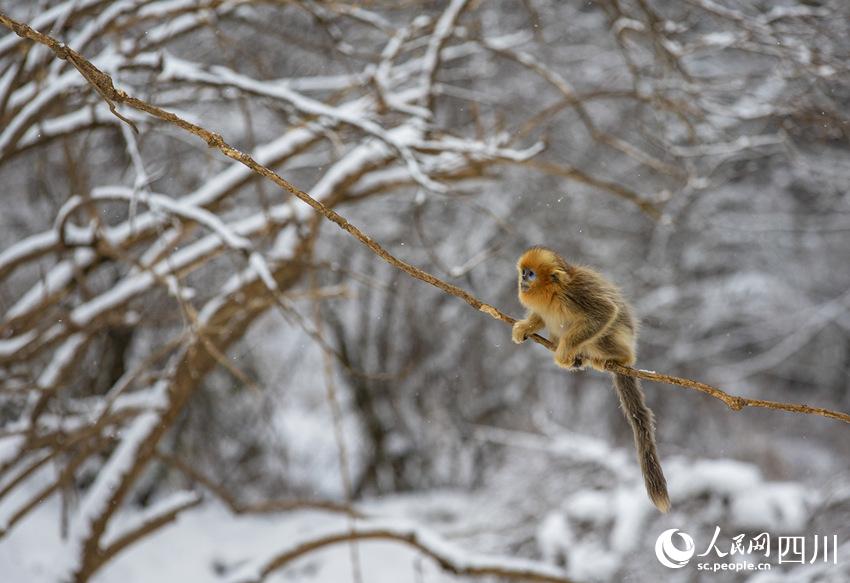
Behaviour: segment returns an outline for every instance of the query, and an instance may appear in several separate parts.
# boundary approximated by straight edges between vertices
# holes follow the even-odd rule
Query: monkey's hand
[[[538,329],[533,323],[528,320],[520,320],[513,325],[512,332],[512,342],[519,344],[527,340],[528,336],[534,333]]]

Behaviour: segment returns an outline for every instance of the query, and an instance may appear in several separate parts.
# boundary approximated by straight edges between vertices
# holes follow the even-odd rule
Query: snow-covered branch
[[[313,552],[329,546],[352,541],[382,540],[400,543],[412,547],[426,557],[436,562],[442,570],[458,576],[469,577],[497,577],[543,583],[568,583],[572,581],[557,567],[529,560],[473,554],[462,550],[427,530],[395,522],[371,521],[357,524],[354,528],[315,534],[309,539],[292,543],[271,555],[241,569],[228,580],[232,583],[258,583],[276,571]]]

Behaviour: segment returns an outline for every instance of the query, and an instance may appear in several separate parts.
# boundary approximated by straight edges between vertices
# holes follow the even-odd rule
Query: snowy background
[[[606,375],[560,371],[540,346],[511,344],[509,327],[395,268],[274,184],[174,125],[118,104],[124,123],[70,62],[0,26],[0,581],[10,582],[295,581],[330,583],[493,581],[750,581],[758,583],[850,580],[850,428],[839,420],[760,409],[730,410],[720,401],[680,387],[644,382],[672,501],[672,512],[661,516],[646,498],[629,431]],[[120,89],[209,129],[350,220],[392,254],[519,318],[514,261],[526,247],[542,243],[620,283],[642,320],[638,367],[710,383],[736,395],[850,411],[850,6],[842,0],[674,0],[375,2],[200,0],[4,0],[0,11],[62,41],[110,75]],[[701,554],[719,526],[718,546],[728,552],[733,536],[837,536],[838,558],[780,565],[774,546],[770,572],[714,573],[662,567],[653,551],[659,534],[674,527],[692,535]]]

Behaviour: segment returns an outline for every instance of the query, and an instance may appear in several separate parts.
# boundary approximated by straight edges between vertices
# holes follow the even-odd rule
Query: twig
[[[328,344],[326,342],[322,344],[323,367],[326,389],[326,398],[328,402],[334,426],[334,436],[338,453],[338,461],[340,468],[340,476],[346,503],[350,505],[353,497],[353,491],[347,444],[346,446],[343,424],[343,416],[336,390],[333,367],[334,357],[331,351],[323,348]],[[362,568],[359,549],[357,543],[353,541],[349,544],[352,580],[356,583],[363,583]],[[324,339],[324,324],[319,299],[314,301],[314,324],[317,335]],[[312,271],[309,276],[312,290],[318,289],[318,277],[316,272]],[[355,519],[354,515],[349,515],[347,520],[349,531],[353,533],[355,529]]]
[[[270,180],[303,202],[350,234],[384,261],[410,275],[464,301],[474,308],[508,324],[513,324],[516,320],[480,300],[461,288],[448,283],[392,255],[369,236],[338,213],[296,187],[267,167],[259,163],[250,156],[227,143],[220,135],[183,119],[172,113],[134,97],[114,87],[111,77],[98,69],[85,58],[51,37],[10,18],[0,11],[0,23],[14,31],[18,35],[40,43],[50,48],[59,58],[67,59],[71,56],[71,61],[89,82],[96,85],[99,94],[109,101],[130,106],[183,129],[197,136],[226,156],[243,164],[258,174]],[[713,386],[693,380],[608,363],[607,370],[628,376],[699,390],[722,401],[735,412],[747,407],[758,407],[807,414],[817,415],[850,423],[850,414],[802,404],[795,404],[745,398],[731,395]],[[553,351],[555,346],[548,340],[535,334],[531,339]]]
[[[435,25],[434,31],[430,39],[424,59],[421,84],[425,89],[424,96],[427,108],[432,111],[434,98],[433,88],[442,49],[455,27],[457,20],[468,4],[468,0],[453,0],[447,7]]]
[[[606,369],[616,373],[647,380],[698,390],[724,402],[731,410],[738,411],[746,407],[755,407],[799,413],[817,415],[850,423],[850,415],[846,413],[807,405],[748,398],[732,395],[714,386],[694,380],[643,370],[630,368],[610,362],[606,364]]]
[[[119,536],[102,550],[102,560],[105,562],[136,542],[151,533],[176,520],[179,513],[199,505],[203,499],[200,495],[190,494],[164,510],[149,517],[140,524]]]
[[[562,177],[607,191],[636,205],[641,211],[654,220],[658,221],[662,218],[662,213],[658,206],[631,190],[616,183],[594,177],[573,166],[561,165],[550,162],[534,160],[525,160],[517,163],[548,174]]]

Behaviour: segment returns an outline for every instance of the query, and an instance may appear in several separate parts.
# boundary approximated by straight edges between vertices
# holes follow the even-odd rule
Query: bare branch
[[[395,524],[375,524],[358,525],[354,530],[346,529],[317,536],[309,540],[291,545],[256,567],[246,569],[244,574],[238,573],[231,579],[231,583],[259,583],[275,571],[284,567],[293,561],[317,550],[340,543],[361,540],[381,540],[397,542],[410,546],[437,563],[441,569],[458,576],[473,577],[499,577],[515,580],[543,583],[572,583],[560,568],[527,560],[500,557],[471,555],[460,551],[440,538],[424,530]]]
[[[155,456],[175,468],[191,480],[199,484],[211,492],[219,499],[235,514],[257,514],[306,510],[319,510],[350,515],[359,518],[364,518],[365,515],[349,505],[341,504],[328,500],[274,500],[255,503],[244,503],[237,499],[235,495],[228,491],[221,485],[217,484],[186,461],[175,456],[158,450]]]
[[[104,561],[109,560],[131,545],[153,532],[174,521],[181,512],[199,505],[204,498],[194,493],[178,493],[173,497],[164,501],[161,505],[157,505],[144,516],[139,524],[131,528],[107,544],[101,553]]]
[[[175,114],[141,100],[115,88],[110,77],[81,56],[52,38],[37,31],[0,13],[0,22],[18,34],[47,46],[60,58],[66,58],[72,53],[74,63],[90,83],[97,84],[99,92],[111,101],[130,106],[176,126],[197,136],[229,158],[240,162],[255,172],[267,178],[303,202],[350,234],[384,261],[413,277],[429,284],[464,301],[472,307],[508,324],[513,324],[515,320],[460,288],[444,281],[392,255],[369,236],[338,213],[296,187],[270,169],[260,164],[250,156],[227,143],[220,135],[183,119]],[[609,363],[608,370],[629,376],[699,390],[722,401],[735,411],[748,407],[758,407],[827,417],[850,423],[850,414],[799,404],[793,404],[745,398],[732,395],[705,383]],[[553,350],[552,342],[534,334],[534,341]]]

